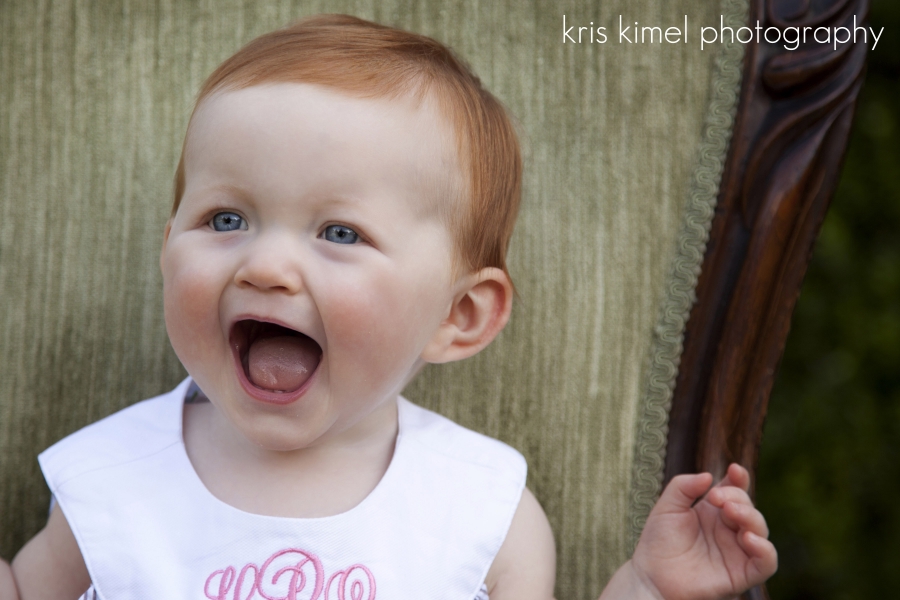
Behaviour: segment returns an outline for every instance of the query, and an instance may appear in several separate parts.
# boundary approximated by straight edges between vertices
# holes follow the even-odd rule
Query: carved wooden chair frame
[[[709,471],[720,477],[732,460],[747,466],[755,473],[768,401],[785,344],[791,318],[817,235],[836,187],[863,79],[867,45],[846,44],[837,48],[819,44],[788,52],[781,44],[747,44],[739,108],[693,306],[685,332],[684,345],[670,413],[665,469],[666,482],[679,473]],[[869,0],[834,0],[816,8],[809,0],[751,0],[750,24],[758,20],[765,26],[852,26],[854,16],[861,27],[867,22]],[[758,588],[748,593],[749,598],[765,598],[765,590]]]

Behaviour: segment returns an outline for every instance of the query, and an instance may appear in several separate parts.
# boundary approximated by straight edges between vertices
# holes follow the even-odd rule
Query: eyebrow
[[[226,183],[221,183],[206,187],[200,189],[205,193],[219,193],[246,198],[252,197],[252,194],[246,189],[237,185]]]

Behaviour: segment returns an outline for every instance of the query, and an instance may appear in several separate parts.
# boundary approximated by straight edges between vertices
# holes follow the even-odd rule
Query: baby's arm
[[[11,568],[7,562],[1,559],[0,560],[0,600],[16,600],[19,598]]]
[[[601,600],[617,598],[643,598],[673,600],[696,600],[730,598],[766,581],[777,569],[777,554],[769,539],[765,520],[749,499],[749,473],[742,467],[732,463],[723,482],[711,489],[712,476],[707,473],[674,477],[651,512],[632,559],[619,569],[601,596]]]
[[[712,476],[707,474],[677,476],[666,488],[649,517],[633,557],[618,570],[602,594],[600,600],[627,599],[670,600],[711,600],[733,597],[769,578],[777,569],[777,553],[768,538],[768,529],[765,520],[749,499],[749,474],[742,466],[730,465],[725,480],[710,490]],[[555,551],[553,537],[545,514],[532,494],[526,488],[507,536],[489,572],[487,582],[490,600],[547,600],[552,597],[555,577]]]
[[[555,545],[551,528],[543,510],[531,492],[526,487],[506,537],[491,567],[486,579],[490,600],[548,600],[552,598],[555,581]]]
[[[27,543],[15,557],[10,568],[5,562],[0,561],[0,600],[77,600],[91,584],[89,575],[77,543],[65,517],[58,506],[54,506],[45,528]]]

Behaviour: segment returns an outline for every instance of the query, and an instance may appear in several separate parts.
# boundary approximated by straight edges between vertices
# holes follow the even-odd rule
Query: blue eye
[[[341,244],[354,244],[359,240],[359,236],[355,231],[348,227],[340,225],[330,225],[324,230],[323,235],[324,239],[331,242]]]
[[[242,229],[246,229],[244,221],[242,217],[234,213],[228,212],[220,212],[215,215],[210,223],[213,229],[220,232],[231,231]]]

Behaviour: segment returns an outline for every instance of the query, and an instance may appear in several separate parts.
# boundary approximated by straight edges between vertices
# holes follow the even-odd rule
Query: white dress
[[[191,381],[187,379],[170,393],[141,402],[71,435],[42,453],[39,458],[44,474],[76,537],[93,583],[86,597],[104,600],[210,599],[215,600],[473,600],[486,598],[484,578],[505,537],[525,485],[526,465],[520,454],[504,444],[468,430],[436,414],[399,399],[399,433],[390,467],[374,490],[357,507],[335,516],[303,519],[274,517],[245,513],[217,499],[202,485],[185,452],[181,430],[184,398]]]

